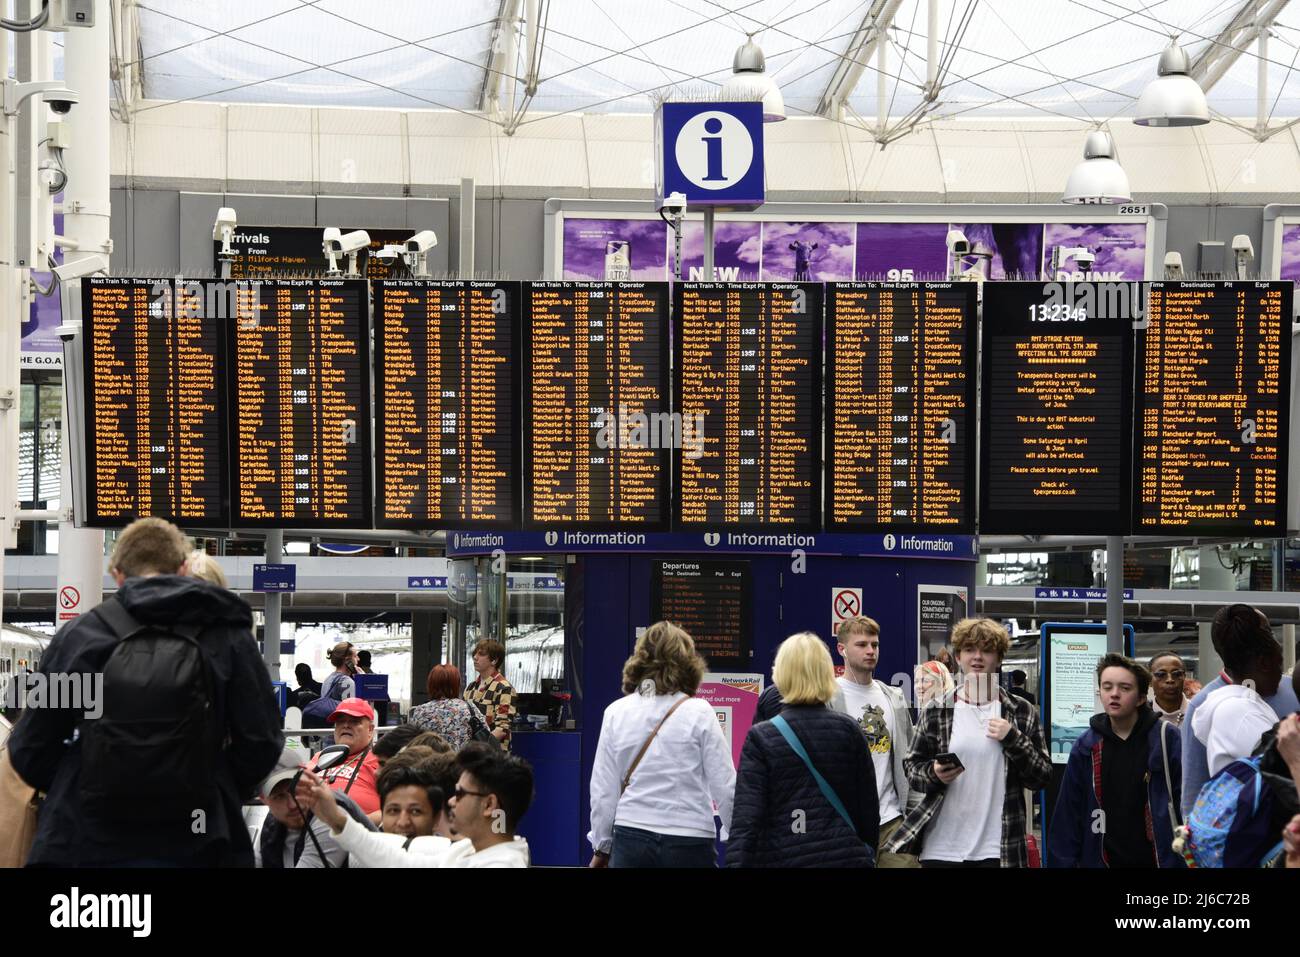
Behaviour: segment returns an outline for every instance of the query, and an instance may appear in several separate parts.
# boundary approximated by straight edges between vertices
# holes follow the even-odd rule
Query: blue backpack
[[[1192,868],[1254,868],[1264,866],[1281,851],[1280,830],[1273,825],[1275,799],[1261,772],[1261,756],[1234,760],[1204,785],[1175,845]]]

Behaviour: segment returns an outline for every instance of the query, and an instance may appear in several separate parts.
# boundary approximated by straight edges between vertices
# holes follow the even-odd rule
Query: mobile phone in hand
[[[936,755],[935,761],[942,766],[949,769],[956,768],[964,769],[964,765],[956,754],[951,752],[945,752]]]

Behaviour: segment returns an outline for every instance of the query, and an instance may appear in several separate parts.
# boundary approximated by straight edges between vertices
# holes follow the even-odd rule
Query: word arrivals
[[[51,898],[50,927],[55,928],[75,929],[80,928],[130,928],[136,938],[151,936],[151,894],[81,894],[78,887],[73,886],[69,894],[58,894]]]
[[[596,441],[599,448],[683,449],[683,456],[688,459],[699,459],[704,453],[703,413],[683,417],[680,413],[655,412],[648,415],[642,411],[629,412],[626,404],[620,403],[617,414],[601,410],[594,420],[594,427],[598,429]]]

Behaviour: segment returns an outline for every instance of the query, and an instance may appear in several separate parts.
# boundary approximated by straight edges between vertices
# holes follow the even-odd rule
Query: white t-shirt
[[[974,705],[956,698],[952,734],[948,750],[959,757],[965,769],[948,787],[939,813],[925,834],[921,859],[954,862],[994,859],[1001,857],[1002,815],[1005,794],[1005,761],[1001,742],[987,735],[988,721],[1001,717],[1000,701],[996,699],[983,705]]]
[[[836,680],[843,692],[848,715],[858,722],[863,732],[872,755],[878,792],[880,823],[887,823],[902,815],[893,778],[893,742],[896,731],[892,703],[876,680],[869,685],[860,685],[843,675]]]

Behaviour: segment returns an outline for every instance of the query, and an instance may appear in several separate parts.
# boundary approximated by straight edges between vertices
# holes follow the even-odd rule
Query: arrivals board
[[[1135,503],[1135,532],[1199,535],[1283,536],[1286,530],[1287,450],[1293,284],[1289,282],[1186,282],[1150,282],[1147,317],[1138,345],[1136,465],[1139,482]]]
[[[896,530],[972,533],[975,525],[975,427],[976,285],[968,282],[928,283],[832,283],[827,286],[826,449],[826,527],[831,530],[861,532]]]
[[[683,433],[695,437],[674,456],[676,515],[681,528],[754,528],[812,530],[820,528],[822,285],[813,283],[681,283],[675,287],[675,412],[680,413]]]
[[[237,251],[231,263],[231,277],[237,279],[320,275],[326,272],[327,262],[323,250],[323,229],[319,227],[289,226],[241,226],[236,227],[231,248]],[[365,275],[371,280],[388,278],[394,270],[393,266],[380,260],[375,254],[385,245],[403,243],[413,234],[411,229],[371,229],[365,230],[370,238],[368,253],[361,254],[365,261]],[[221,266],[218,256],[222,243],[214,240],[214,268],[219,276]],[[338,266],[345,268],[347,260],[347,254],[337,254]],[[398,261],[395,265],[397,272],[402,273],[406,268]],[[355,227],[341,228],[343,234],[354,231]]]
[[[520,284],[455,280],[388,280],[375,283],[376,449],[377,520],[380,527],[466,528],[517,527],[520,476],[516,414],[520,364],[515,351],[519,340]]]
[[[696,649],[708,662],[710,671],[750,667],[752,651],[752,629],[750,625],[752,602],[750,565],[743,561],[703,561],[685,558],[654,561],[652,571],[650,621],[667,621],[679,626],[692,636]]]
[[[980,533],[1039,534],[1127,534],[1130,524],[1132,417],[1132,330],[1141,313],[1141,286],[1134,283],[998,283],[984,283],[981,447],[980,452]]]
[[[669,452],[674,436],[669,410],[668,357],[668,287],[667,283],[546,281],[525,283],[524,454],[525,522],[534,527],[666,531],[669,511]]]
[[[215,284],[152,279],[87,277],[82,283],[86,422],[86,524],[121,527],[138,517],[157,516],[182,525],[220,527],[228,525],[223,319],[227,305]]]
[[[312,280],[250,280],[239,282],[236,322],[228,324],[233,376],[233,525],[293,528],[372,527],[368,292],[365,280],[316,279]]]

